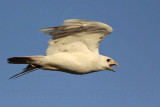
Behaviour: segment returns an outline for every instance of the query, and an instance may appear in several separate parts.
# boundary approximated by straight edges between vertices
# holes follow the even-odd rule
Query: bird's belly
[[[94,55],[94,59],[91,55],[81,54],[72,54],[64,53],[66,54],[62,53],[64,54],[59,54],[55,55],[50,58],[50,62],[48,64],[48,68],[52,68],[49,70],[56,70],[76,74],[83,74],[93,72],[95,71],[97,64],[97,60],[95,56]]]

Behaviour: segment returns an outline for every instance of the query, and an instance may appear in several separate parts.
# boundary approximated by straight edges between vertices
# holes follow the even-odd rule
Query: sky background
[[[0,76],[0,107],[160,107],[160,44],[160,1],[158,0],[0,0]],[[47,42],[51,36],[45,35],[37,30],[41,28],[56,26],[60,26],[64,19],[70,19],[74,18],[98,21],[109,24],[113,29],[114,31],[101,42],[99,49],[101,54],[111,57],[119,63],[120,67],[114,67],[117,72],[103,71],[85,75],[75,75],[54,71],[38,70],[16,79],[8,80],[11,76],[22,71],[22,70],[27,65],[21,65],[7,64],[7,58],[17,56],[44,55],[48,44]]]

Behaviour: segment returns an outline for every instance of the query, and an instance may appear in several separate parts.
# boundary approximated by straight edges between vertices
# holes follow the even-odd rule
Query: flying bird
[[[46,51],[46,55],[38,56],[32,56],[16,57],[8,58],[8,63],[15,64],[28,64],[28,66],[22,72],[11,77],[10,79],[15,78],[36,70],[39,69],[56,71],[60,71],[69,73],[74,74],[86,74],[98,71],[109,70],[115,72],[115,71],[111,66],[115,65],[119,66],[119,64],[111,58],[107,56],[100,55],[98,50],[99,46],[100,43],[102,39],[112,32],[112,28],[109,25],[99,22],[92,21],[79,19],[67,19],[69,20],[65,20],[62,26],[54,27],[50,27],[42,29],[39,30],[41,31],[45,31],[45,34],[53,36],[52,37],[49,41],[49,45],[47,50]]]

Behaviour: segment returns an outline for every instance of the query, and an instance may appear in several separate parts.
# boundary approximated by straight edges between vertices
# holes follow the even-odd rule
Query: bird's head
[[[116,71],[112,68],[110,67],[112,66],[116,66],[114,65],[119,66],[119,64],[111,58],[106,56],[101,56],[101,65],[103,68],[103,70],[110,70],[114,72]]]

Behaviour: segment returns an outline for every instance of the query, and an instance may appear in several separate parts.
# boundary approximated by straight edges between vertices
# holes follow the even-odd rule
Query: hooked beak
[[[119,65],[115,60],[114,63],[109,65],[108,69],[114,72],[116,71],[112,68],[111,67],[111,66],[115,66],[115,65],[119,67]]]

